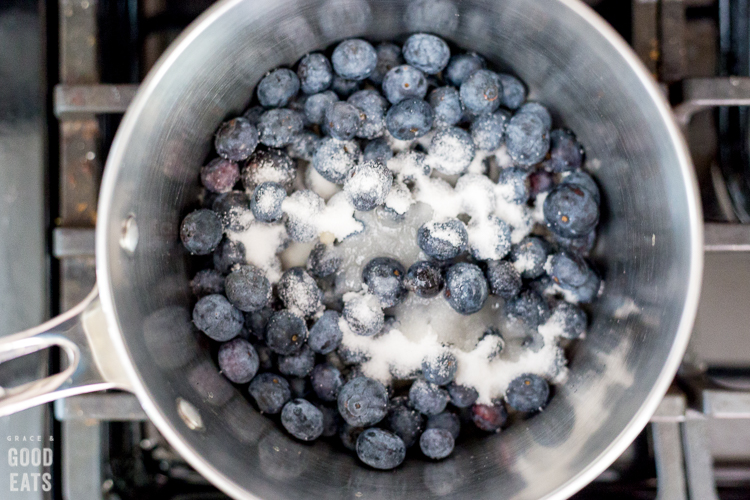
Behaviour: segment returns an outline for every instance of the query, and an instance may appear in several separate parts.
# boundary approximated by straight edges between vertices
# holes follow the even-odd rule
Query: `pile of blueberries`
[[[199,176],[206,191],[202,208],[185,216],[180,229],[181,242],[192,255],[213,255],[213,267],[199,271],[190,284],[198,299],[193,312],[194,325],[218,344],[218,364],[222,374],[243,389],[261,412],[278,418],[290,435],[303,441],[336,436],[366,464],[379,470],[397,467],[416,442],[426,458],[441,459],[452,453],[463,422],[487,432],[499,432],[509,418],[506,406],[523,416],[543,409],[551,394],[544,378],[528,373],[512,381],[503,400],[477,405],[477,391],[453,383],[457,362],[451,353],[425,361],[415,380],[388,386],[361,374],[362,355],[342,347],[341,318],[358,335],[376,335],[393,324],[387,318],[373,330],[366,315],[373,313],[356,300],[324,309],[321,290],[342,264],[333,244],[317,243],[305,267],[289,268],[274,286],[261,269],[245,263],[243,244],[223,238],[224,230],[236,230],[236,209],[250,210],[257,222],[284,222],[291,239],[309,241],[309,235],[282,212],[282,203],[293,190],[298,161],[308,162],[328,181],[342,185],[355,209],[367,211],[381,206],[394,178],[386,164],[394,155],[384,134],[403,141],[416,139],[435,129],[449,147],[434,142],[429,152],[454,174],[464,174],[476,150],[494,151],[504,143],[514,164],[501,170],[499,181],[513,184],[517,203],[528,203],[544,194],[545,226],[511,247],[505,259],[482,261],[468,252],[466,230],[460,219],[427,223],[418,229],[418,245],[430,259],[413,264],[408,270],[396,260],[379,256],[363,266],[363,281],[385,309],[401,302],[409,291],[428,298],[443,293],[451,307],[463,315],[481,310],[490,293],[503,298],[507,314],[534,330],[555,314],[566,338],[578,338],[586,331],[587,317],[581,307],[559,299],[561,293],[583,304],[596,299],[601,280],[584,258],[593,247],[601,197],[593,179],[581,170],[584,154],[572,131],[553,129],[549,112],[539,103],[526,102],[526,88],[517,78],[488,69],[484,58],[471,52],[453,55],[444,40],[429,34],[414,34],[400,47],[389,42],[374,46],[360,38],[343,41],[328,55],[309,53],[293,69],[275,68],[257,86],[257,105],[221,125],[214,140],[218,157],[202,168]],[[486,335],[502,335],[492,327]]]

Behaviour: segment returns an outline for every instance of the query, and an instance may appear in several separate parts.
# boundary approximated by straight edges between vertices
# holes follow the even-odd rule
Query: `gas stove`
[[[705,218],[706,266],[702,298],[692,340],[675,382],[644,432],[606,472],[573,498],[647,499],[750,499],[750,308],[746,307],[750,296],[750,110],[750,0],[587,0],[626,39],[660,83],[688,140],[701,190]],[[120,119],[144,75],[179,32],[213,2],[204,0],[6,0],[0,6],[0,72],[3,82],[0,91],[0,220],[6,229],[0,243],[0,253],[10,271],[0,277],[0,311],[5,319],[0,336],[21,330],[68,309],[84,298],[95,282],[93,238],[98,188],[106,155]],[[84,500],[173,499],[191,500],[225,498],[180,457],[149,422],[134,395],[110,392],[76,396],[0,420],[0,432],[10,442],[39,441],[51,453],[51,463],[23,469],[40,473],[37,486],[24,492],[13,460],[0,460],[0,492],[13,491],[11,498]],[[55,352],[5,366],[18,379],[32,380],[45,355],[52,371],[59,364]]]

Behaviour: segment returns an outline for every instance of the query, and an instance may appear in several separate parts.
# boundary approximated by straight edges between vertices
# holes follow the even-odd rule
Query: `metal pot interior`
[[[426,498],[436,497],[529,499],[572,494],[607,466],[640,431],[672,378],[689,336],[701,272],[700,228],[695,186],[685,150],[661,100],[626,46],[582,4],[566,0],[416,0],[410,3],[393,0],[231,0],[216,5],[185,33],[150,75],[123,122],[108,160],[100,204],[97,243],[99,284],[119,351],[133,362],[129,372],[144,407],[172,444],[211,480],[234,497],[267,499],[334,498]],[[284,435],[272,421],[256,412],[214,367],[208,347],[191,326],[188,281],[191,276],[178,237],[179,221],[195,205],[199,168],[212,147],[212,134],[220,122],[243,111],[257,82],[270,68],[293,63],[306,53],[354,35],[374,40],[400,39],[417,30],[434,32],[518,74],[532,89],[531,97],[551,107],[556,121],[574,130],[586,148],[588,168],[601,185],[604,211],[594,260],[605,281],[604,296],[593,306],[590,333],[571,353],[571,376],[543,413],[502,433],[461,445],[447,461],[432,463],[415,456],[394,472],[378,472],[359,466],[356,458],[325,443],[301,444]],[[120,245],[124,221],[132,214],[138,226],[138,244],[132,253]],[[178,397],[192,404],[200,416],[199,429],[191,430],[178,409]]]

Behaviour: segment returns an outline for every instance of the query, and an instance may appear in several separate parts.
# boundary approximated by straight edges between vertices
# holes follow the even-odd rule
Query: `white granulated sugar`
[[[237,231],[225,231],[226,237],[232,241],[243,243],[245,250],[245,262],[256,266],[264,271],[268,280],[274,283],[280,279],[282,270],[281,262],[277,254],[284,246],[288,239],[288,235],[283,223],[264,223],[257,221],[253,218],[252,213],[248,211],[243,214],[241,224],[244,229]]]
[[[329,181],[320,175],[310,164],[306,169],[304,178],[305,180],[305,186],[317,194],[323,199],[327,201],[329,199],[335,194],[341,191],[341,186],[338,185]]]
[[[482,260],[487,260],[491,259],[496,260],[502,259],[510,251],[511,242],[506,233],[502,232],[497,224],[493,223],[490,219],[482,219],[472,220],[467,227],[469,246],[475,258]]]
[[[424,154],[414,151],[406,151],[397,154],[387,161],[386,165],[395,175],[399,180],[421,178],[425,176]]]
[[[305,267],[310,253],[317,243],[317,241],[307,242],[304,243],[292,241],[279,255],[281,261],[282,269],[285,270],[294,267]]]
[[[500,196],[496,196],[496,203],[494,215],[510,225],[512,228],[511,239],[514,244],[519,242],[530,233],[533,228],[534,222],[531,216],[531,210],[525,205],[521,205],[510,203],[505,200]]]
[[[465,173],[474,157],[475,153],[472,143],[469,157],[466,147],[466,143],[461,140],[461,137],[450,133],[442,133],[435,135],[430,143],[429,150],[426,160],[427,164],[436,170],[449,175],[456,175]]]
[[[483,175],[479,174],[467,174],[460,177],[457,182],[455,187],[455,191],[460,200],[462,211],[472,217],[472,219],[487,219],[488,216],[493,213],[496,205],[495,185],[490,179]]]
[[[519,274],[523,273],[523,272],[532,270],[534,266],[534,259],[529,254],[525,253],[521,253],[513,263],[514,268],[518,271]]]
[[[397,139],[394,137],[386,130],[383,136],[388,144],[395,154],[404,151],[410,150],[415,143],[414,139],[406,141]]]
[[[311,191],[297,192],[286,198],[282,204],[282,210],[291,219],[308,228],[313,240],[323,233],[332,233],[337,239],[342,240],[348,236],[361,230],[363,225],[354,218],[354,208],[349,202],[343,192],[336,193],[327,202]]]
[[[546,224],[543,209],[544,203],[549,194],[548,192],[544,192],[537,195],[535,202],[534,208],[532,212],[532,217],[533,221],[537,223],[542,225]]]
[[[506,145],[504,144],[492,153],[494,157],[498,167],[505,168],[513,166],[513,161],[509,154],[508,154]]]
[[[416,202],[406,185],[400,181],[395,181],[391,188],[391,189],[386,198],[384,205],[400,215],[405,214],[411,207]]]
[[[466,172],[469,174],[484,174],[488,171],[486,160],[494,155],[494,152],[487,151],[481,150],[477,150],[474,157],[469,165]]]
[[[455,247],[461,246],[462,242],[462,234],[458,232],[451,226],[446,226],[440,223],[440,221],[431,221],[424,226],[429,230],[431,237],[438,240],[444,241]]]
[[[432,207],[434,211],[434,215],[436,219],[443,219],[457,216],[462,210],[462,200],[455,192],[452,186],[444,180],[425,177],[421,177],[417,179],[414,194],[415,199]]]

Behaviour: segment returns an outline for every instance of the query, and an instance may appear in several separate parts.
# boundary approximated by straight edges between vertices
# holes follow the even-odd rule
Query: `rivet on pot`
[[[177,398],[177,410],[179,415],[188,427],[192,430],[203,430],[204,428],[202,418],[197,408],[187,401],[181,398]]]
[[[131,214],[124,221],[122,225],[121,235],[119,243],[121,248],[130,255],[132,255],[137,247],[139,236],[139,232],[135,216]]]

